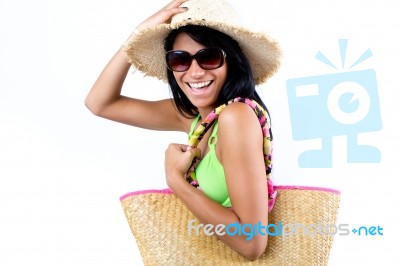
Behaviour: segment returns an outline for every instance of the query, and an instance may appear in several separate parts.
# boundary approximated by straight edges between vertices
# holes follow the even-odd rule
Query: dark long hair
[[[173,45],[178,34],[183,32],[189,35],[195,41],[207,47],[218,47],[224,50],[226,54],[227,71],[227,79],[221,90],[216,102],[216,107],[228,101],[237,97],[249,98],[256,101],[267,110],[265,105],[259,96],[255,89],[255,83],[252,70],[248,60],[241,50],[238,43],[228,35],[208,27],[193,25],[187,25],[174,30],[166,37],[164,47],[165,51],[172,50]],[[192,118],[198,114],[197,108],[193,105],[180,88],[177,83],[171,70],[167,69],[167,76],[174,100],[179,112],[185,117]]]

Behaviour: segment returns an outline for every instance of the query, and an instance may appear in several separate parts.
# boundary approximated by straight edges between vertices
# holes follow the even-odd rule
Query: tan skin
[[[191,148],[184,144],[170,144],[165,153],[165,172],[167,184],[197,218],[204,224],[228,224],[237,222],[241,224],[255,224],[260,222],[264,225],[268,224],[267,193],[266,178],[262,147],[262,134],[259,123],[253,111],[247,105],[240,103],[235,103],[228,106],[221,114],[219,118],[218,141],[216,147],[216,154],[224,169],[228,190],[232,205],[232,210],[224,207],[210,199],[200,190],[193,187],[185,181],[184,176],[195,157],[202,158],[208,151],[207,140],[210,132],[205,136],[196,149]],[[156,101],[148,101],[122,96],[121,91],[125,79],[130,67],[122,50],[118,50],[103,70],[87,96],[85,104],[95,115],[137,127],[156,130],[167,130],[180,131],[188,133],[193,120],[180,115],[171,99],[167,99]],[[220,68],[213,70],[202,70],[194,59],[191,66],[186,72],[174,72],[175,79],[182,90],[197,108],[203,118],[215,107],[215,100],[226,79],[227,71],[226,63]],[[231,236],[225,235],[218,237],[234,250],[251,260],[257,259],[265,250],[267,243],[267,236],[255,235],[253,239],[248,241],[245,236]],[[187,10],[178,6],[187,1],[182,0],[171,2],[137,27],[142,28],[168,22],[173,15]],[[173,48],[187,51],[193,54],[205,47],[193,40],[187,34],[181,33],[176,39]],[[197,94],[192,92],[189,83],[212,81],[204,93]],[[162,110],[155,118],[152,114],[154,110]]]

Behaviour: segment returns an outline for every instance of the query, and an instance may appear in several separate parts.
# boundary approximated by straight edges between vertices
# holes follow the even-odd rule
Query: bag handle
[[[222,111],[230,104],[236,102],[241,102],[246,104],[250,106],[256,114],[261,126],[263,134],[263,150],[267,179],[269,202],[269,211],[271,210],[275,202],[276,196],[277,193],[270,177],[272,168],[272,134],[270,124],[270,119],[268,114],[261,105],[259,105],[256,101],[246,98],[238,97],[234,99],[229,101],[225,104],[223,104],[215,109],[208,115],[196,129],[193,133],[189,141],[189,145],[194,148],[196,148],[198,144],[204,136],[206,132],[210,129],[217,119]],[[192,186],[197,187],[199,186],[195,173],[195,167],[197,159],[195,159],[192,163],[191,167],[186,175],[186,179]]]

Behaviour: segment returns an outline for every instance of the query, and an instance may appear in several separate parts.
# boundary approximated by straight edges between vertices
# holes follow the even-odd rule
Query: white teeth
[[[212,81],[204,81],[206,82],[194,83],[188,83],[191,88],[195,88],[196,89],[208,86],[211,82]]]

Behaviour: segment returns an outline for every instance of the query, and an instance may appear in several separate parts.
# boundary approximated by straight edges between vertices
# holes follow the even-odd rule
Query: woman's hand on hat
[[[165,153],[165,170],[167,181],[167,183],[170,187],[177,180],[184,180],[184,176],[188,171],[192,164],[192,160],[197,160],[201,155],[201,151],[197,148],[193,148],[188,145],[182,144],[170,144],[167,149]]]
[[[180,5],[189,0],[175,0],[173,1],[172,1],[160,10],[148,18],[140,24],[137,28],[139,30],[164,23],[170,23],[171,19],[173,15],[187,11],[187,8],[183,7],[180,7]]]

